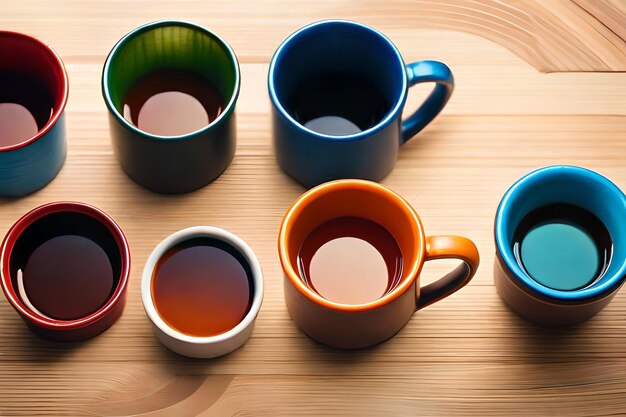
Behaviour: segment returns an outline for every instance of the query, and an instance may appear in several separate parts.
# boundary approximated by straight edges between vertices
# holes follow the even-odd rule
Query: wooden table
[[[496,206],[508,186],[523,174],[542,165],[565,163],[593,168],[626,189],[626,3],[622,0],[450,1],[420,0],[212,1],[61,1],[1,0],[0,28],[31,33],[53,46],[64,59],[70,78],[70,99],[67,108],[69,155],[62,173],[47,188],[27,198],[0,201],[0,230],[3,234],[25,211],[51,200],[77,200],[94,204],[112,215],[125,230],[132,249],[132,271],[128,303],[120,321],[100,337],[75,345],[48,343],[32,335],[4,298],[0,300],[0,415],[50,415],[265,416],[536,415],[599,416],[626,414],[626,291],[622,291],[608,307],[588,323],[559,331],[532,326],[507,309],[495,293],[492,278],[494,255],[492,224]],[[279,222],[288,205],[305,190],[282,174],[273,157],[266,78],[269,57],[283,38],[306,23],[324,18],[351,18],[380,29],[396,43],[407,61],[438,58],[453,68],[458,86],[443,114],[403,150],[395,170],[383,183],[405,196],[420,212],[428,234],[455,233],[473,238],[480,250],[483,262],[474,280],[459,293],[418,313],[395,338],[373,349],[352,352],[331,350],[308,339],[291,322],[283,301],[282,276],[275,247]],[[165,18],[187,19],[213,29],[231,44],[240,59],[243,80],[238,109],[238,149],[233,163],[216,182],[197,192],[182,196],[162,196],[145,191],[122,174],[110,147],[106,108],[100,94],[100,74],[106,54],[119,38],[142,23]],[[238,234],[252,246],[261,260],[266,280],[265,298],[252,338],[238,351],[215,360],[190,360],[169,352],[156,341],[141,303],[139,287],[142,267],[152,248],[165,236],[183,227],[202,224],[217,225]],[[423,274],[426,281],[445,273],[453,264],[443,261],[429,264]],[[411,92],[409,108],[422,98],[426,88]]]

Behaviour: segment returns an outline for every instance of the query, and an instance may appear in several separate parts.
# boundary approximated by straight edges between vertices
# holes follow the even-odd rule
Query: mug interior
[[[25,215],[9,232],[3,245],[2,264],[2,278],[5,291],[8,290],[7,298],[18,308],[26,311],[44,324],[52,324],[57,328],[61,325],[72,325],[82,321],[96,318],[109,308],[114,298],[118,297],[126,285],[129,268],[129,255],[125,240],[118,227],[107,216],[93,208],[81,205],[73,207],[71,203],[54,203],[50,205],[42,206]],[[23,270],[31,254],[46,241],[63,235],[76,235],[84,237],[96,243],[105,253],[110,262],[113,274],[113,284],[104,304],[96,311],[83,318],[68,320],[60,320],[41,315],[38,311],[33,311],[29,306],[29,302],[22,299],[18,284],[18,270]],[[85,271],[87,280],[89,277],[89,271]]]
[[[68,92],[68,82],[64,66],[58,55],[49,47],[40,41],[27,35],[13,32],[0,31],[0,70],[28,76],[36,80],[39,85],[52,100],[52,112],[48,121],[34,137],[25,140],[15,145],[4,147],[0,147],[0,151],[13,149],[27,144],[37,139],[48,132],[62,114],[66,104]]]
[[[551,166],[534,171],[519,180],[508,190],[501,202],[496,215],[496,242],[498,251],[508,267],[521,282],[547,296],[562,299],[577,299],[597,296],[624,278],[626,267],[626,197],[620,189],[606,178],[592,171],[582,168],[570,166]],[[522,219],[533,210],[554,203],[565,203],[583,208],[595,215],[605,226],[609,232],[613,244],[611,260],[604,275],[588,286],[578,290],[566,291],[549,288],[532,279],[519,265],[513,253],[513,237]]]
[[[149,317],[155,326],[171,337],[184,342],[198,344],[204,344],[215,343],[229,339],[241,332],[252,322],[258,313],[261,304],[263,291],[263,279],[260,265],[251,248],[241,239],[235,235],[225,230],[209,226],[196,226],[181,230],[169,236],[158,244],[149,257],[143,271],[141,287],[143,304]],[[211,336],[195,336],[186,334],[169,325],[164,317],[159,314],[154,294],[154,273],[160,260],[171,249],[183,243],[198,239],[206,239],[220,242],[229,247],[227,251],[239,261],[247,273],[251,288],[251,302],[242,320],[235,326],[226,332]]]
[[[405,102],[407,84],[404,63],[397,49],[390,40],[381,33],[373,29],[355,22],[345,21],[322,21],[305,27],[294,33],[282,43],[273,56],[270,68],[270,95],[276,106],[296,123],[297,119],[288,106],[290,98],[302,83],[322,74],[344,74],[356,76],[375,86],[386,98],[388,110],[383,118],[375,126],[387,121],[398,113]]]
[[[406,201],[396,194],[382,186],[372,182],[357,180],[340,180],[323,184],[309,191],[299,198],[289,210],[283,221],[279,239],[281,261],[288,277],[297,279],[301,285],[296,285],[299,289],[316,299],[332,305],[342,305],[324,299],[308,287],[298,273],[298,255],[303,242],[316,227],[328,221],[341,217],[358,217],[375,222],[387,230],[395,239],[402,254],[402,274],[397,287],[376,301],[383,301],[394,296],[398,289],[404,289],[419,272],[422,263],[425,243],[421,224],[416,214]]]
[[[105,64],[103,76],[103,86],[105,98],[110,109],[122,122],[135,129],[123,116],[123,101],[130,88],[142,77],[156,69],[181,69],[193,71],[205,77],[219,92],[224,104],[223,114],[227,113],[234,105],[239,85],[239,72],[237,60],[231,48],[218,36],[199,26],[187,22],[163,21],[149,24],[136,29],[128,34],[118,42],[110,53]]]

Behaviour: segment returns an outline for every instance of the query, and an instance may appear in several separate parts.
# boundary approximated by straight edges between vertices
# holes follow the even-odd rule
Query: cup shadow
[[[341,349],[328,346],[314,340],[301,331],[290,320],[290,324],[296,331],[298,356],[303,357],[316,358],[311,362],[296,360],[305,366],[314,366],[319,363],[332,364],[333,368],[341,373],[341,369],[345,368],[347,373],[356,365],[370,361],[372,357],[383,353],[385,344],[389,343],[392,338],[371,347],[359,349]],[[157,351],[153,359],[153,363],[160,367],[163,371],[173,375],[211,375],[218,369],[223,373],[221,367],[230,362],[235,362],[244,358],[257,355],[252,350],[258,350],[260,346],[255,346],[255,340],[254,336],[239,348],[223,356],[208,359],[198,358],[191,358],[180,355],[159,344]],[[277,343],[276,347],[279,349],[283,347],[278,340],[274,339]],[[313,374],[317,373],[313,368],[306,374]],[[264,352],[270,355],[271,352]]]
[[[575,367],[577,363],[592,360],[602,349],[602,338],[598,337],[597,326],[600,318],[595,316],[584,322],[574,325],[555,327],[541,325],[530,321],[520,316],[503,303],[506,307],[506,314],[512,334],[517,336],[515,342],[508,345],[509,353],[520,359],[524,359],[527,366],[532,368],[541,373],[541,365],[547,363],[567,363]]]
[[[75,342],[59,342],[51,341],[42,338],[33,333],[21,319],[14,313],[15,317],[5,321],[5,325],[2,326],[3,330],[2,341],[0,348],[0,354],[5,360],[18,361],[27,361],[31,363],[45,364],[48,365],[63,361],[75,354],[78,350],[83,349],[90,345],[94,340],[94,338],[83,341]],[[0,310],[0,314],[3,316],[2,310],[11,309],[7,301]],[[6,315],[13,316],[10,311]]]

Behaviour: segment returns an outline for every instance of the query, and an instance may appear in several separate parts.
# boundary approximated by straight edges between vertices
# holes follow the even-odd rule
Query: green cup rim
[[[106,104],[109,110],[117,120],[121,124],[135,133],[151,139],[172,141],[173,140],[184,140],[194,137],[210,130],[221,123],[233,110],[239,94],[240,88],[240,72],[239,63],[234,51],[228,43],[215,33],[204,27],[197,24],[181,20],[160,20],[145,24],[134,29],[126,34],[116,43],[107,56],[103,69],[102,78],[102,93]],[[220,115],[206,126],[198,130],[183,135],[171,136],[166,136],[151,134],[140,129],[125,119],[113,104],[110,95],[108,86],[110,79],[109,75],[111,60],[121,47],[143,33],[153,29],[168,26],[181,26],[205,33],[220,43],[228,53],[235,70],[235,78],[234,91],[228,103]]]

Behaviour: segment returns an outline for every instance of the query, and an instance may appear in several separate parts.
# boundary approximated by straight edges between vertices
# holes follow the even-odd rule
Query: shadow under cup
[[[118,226],[104,213],[93,207],[76,203],[53,203],[36,208],[27,214],[12,227],[4,241],[1,260],[3,289],[7,298],[36,335],[49,339],[61,341],[75,341],[87,339],[101,333],[114,323],[121,314],[124,304],[129,270],[130,256],[125,238]],[[19,271],[24,271],[29,260],[42,245],[53,239],[69,235],[81,237],[96,244],[104,253],[110,264],[112,275],[112,284],[103,291],[103,283],[96,278],[98,271],[88,269],[96,265],[82,265],[81,275],[84,279],[79,287],[73,287],[77,292],[67,292],[68,288],[59,288],[48,285],[39,288],[35,287],[38,300],[49,308],[53,306],[56,311],[93,311],[82,317],[67,319],[52,318],[33,307],[32,298],[35,293],[29,294],[25,284],[20,283]],[[69,260],[64,258],[62,262],[71,262],[71,258],[80,258],[81,252],[69,254]],[[93,307],[93,298],[104,300]],[[40,265],[39,269],[45,269],[46,265]],[[48,263],[57,261],[48,258]]]
[[[235,126],[234,109],[239,91],[240,79],[238,62],[230,46],[215,34],[202,27],[191,23],[174,21],[158,21],[138,28],[128,34],[117,43],[108,56],[103,71],[102,86],[104,98],[110,112],[110,128],[115,152],[124,171],[136,182],[153,191],[167,193],[184,193],[200,188],[218,177],[226,168],[234,156],[235,148]],[[204,128],[179,136],[161,136],[144,132],[124,118],[124,99],[131,88],[144,76],[154,71],[164,69],[191,71],[203,77],[217,90],[222,100],[222,113]]]
[[[499,294],[510,307],[521,315],[535,322],[548,325],[562,325],[578,323],[590,318],[608,304],[626,278],[626,197],[620,189],[605,177],[587,169],[570,166],[551,166],[534,171],[518,181],[507,191],[497,210],[495,225],[496,255],[495,272],[495,283]],[[567,204],[583,208],[596,216],[608,230],[612,243],[612,254],[606,272],[589,285],[580,289],[569,291],[555,289],[545,286],[531,278],[518,263],[513,250],[513,237],[523,218],[536,208],[557,203]]]

